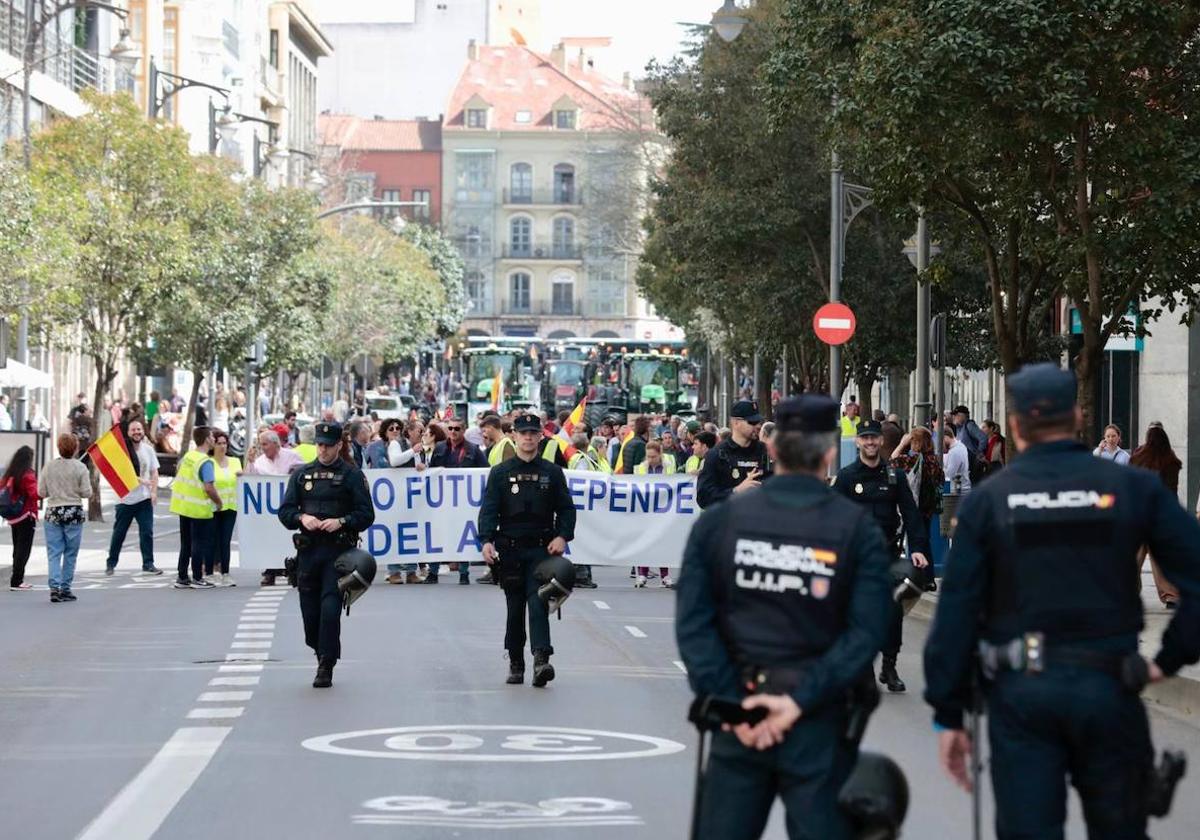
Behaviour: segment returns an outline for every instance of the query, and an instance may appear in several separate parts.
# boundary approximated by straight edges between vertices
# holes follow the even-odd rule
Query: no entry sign
[[[848,341],[854,334],[856,327],[856,319],[851,309],[844,304],[833,302],[824,305],[818,309],[813,318],[813,325],[816,336],[821,341],[830,345],[841,345]]]

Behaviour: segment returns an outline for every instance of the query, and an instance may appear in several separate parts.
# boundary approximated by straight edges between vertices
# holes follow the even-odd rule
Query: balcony
[[[576,245],[548,245],[537,243],[530,245],[513,245],[509,243],[503,243],[501,250],[501,259],[510,260],[535,261],[543,260],[566,261],[582,261],[582,246]]]
[[[53,40],[46,37],[52,33],[46,32],[35,50],[34,69],[77,94],[88,88],[111,93],[114,88],[114,69],[112,60],[76,47],[68,40]],[[0,3],[0,48],[19,60],[24,49],[25,27],[25,14],[7,3]]]
[[[503,202],[505,206],[521,206],[526,207],[537,206],[548,207],[579,206],[583,205],[582,190],[575,187],[565,187],[561,186],[553,189],[536,190],[532,189],[524,190],[514,190],[509,188],[503,189]]]
[[[501,301],[500,314],[504,316],[549,317],[582,317],[582,301],[577,300],[553,301],[538,300],[524,303],[509,298]]]

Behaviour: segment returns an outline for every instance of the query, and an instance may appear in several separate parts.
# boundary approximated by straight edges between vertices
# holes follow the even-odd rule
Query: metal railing
[[[77,93],[89,88],[107,92],[112,92],[114,76],[112,60],[81,49],[66,39],[52,39],[47,31],[34,49],[34,69]],[[23,62],[26,33],[25,14],[8,3],[0,3],[0,47]]]
[[[518,189],[504,188],[503,193],[503,204],[508,205],[579,206],[583,204],[582,191],[576,187],[569,188],[561,187],[550,189]]]
[[[510,243],[503,243],[501,250],[501,259],[551,260],[582,260],[582,247],[577,245],[547,245],[539,243],[535,243],[528,245],[514,245]]]
[[[526,303],[508,298],[501,302],[501,315],[540,316],[582,316],[582,301],[576,300],[558,301],[535,300]]]

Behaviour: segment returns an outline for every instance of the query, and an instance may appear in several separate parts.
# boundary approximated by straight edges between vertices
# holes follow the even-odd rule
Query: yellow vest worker
[[[221,511],[237,511],[237,475],[243,469],[239,458],[232,456],[227,456],[227,467],[223,469],[214,459],[213,463],[215,474],[214,484],[222,501]]]
[[[856,437],[859,426],[862,421],[862,417],[856,417],[852,418],[847,415],[843,415],[840,421],[841,437]]]
[[[611,474],[613,470],[611,465],[603,453],[591,447],[589,451],[592,460],[597,467],[599,472]]]
[[[662,470],[661,474],[668,475],[677,473],[675,456],[671,454],[662,454]],[[644,461],[634,466],[634,475],[645,475],[649,474],[649,467],[648,462]]]
[[[308,464],[316,460],[317,456],[317,448],[315,444],[307,443],[301,443],[294,447],[294,451],[301,459],[303,463]]]
[[[556,463],[556,457],[559,451],[560,444],[558,438],[554,437],[549,437],[543,449],[541,457],[546,460],[552,463]]]
[[[191,519],[213,519],[214,505],[206,493],[200,477],[200,471],[203,464],[212,461],[210,457],[202,452],[193,449],[184,455],[178,463],[176,474],[171,486],[172,493],[169,512]]]
[[[694,474],[699,472],[703,465],[703,459],[696,455],[690,455],[685,463],[685,472],[689,474]]]
[[[488,449],[487,459],[489,466],[494,466],[515,455],[516,450],[515,445],[511,439],[506,436],[499,439],[501,440]]]

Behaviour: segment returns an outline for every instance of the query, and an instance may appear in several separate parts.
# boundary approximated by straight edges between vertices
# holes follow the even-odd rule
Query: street
[[[673,639],[673,595],[655,587],[634,591],[623,569],[597,569],[600,589],[577,592],[553,626],[557,678],[546,690],[503,685],[502,596],[493,586],[454,586],[449,575],[437,586],[375,586],[343,622],[344,653],[331,691],[312,690],[313,656],[303,645],[296,594],[289,587],[259,588],[253,570],[235,567],[238,588],[199,592],[170,590],[169,534],[160,535],[157,554],[163,577],[141,578],[131,538],[116,575],[107,579],[93,560],[76,580],[77,604],[50,605],[45,593],[45,551],[36,546],[29,570],[34,593],[5,593],[0,622],[5,641],[0,660],[6,678],[0,705],[0,799],[7,837],[79,838],[344,837],[464,837],[502,829],[549,838],[576,836],[580,829],[621,838],[684,838],[690,816],[696,737],[684,718],[690,697]],[[885,698],[869,727],[866,743],[899,759],[914,796],[904,834],[917,838],[970,836],[970,798],[948,783],[936,765],[935,741],[920,693],[919,653],[927,624],[910,618],[900,667],[910,692]],[[1200,801],[1188,794],[1195,778],[1186,779],[1170,821],[1151,825],[1155,838],[1192,838],[1200,834]],[[1200,735],[1194,725],[1154,713],[1155,742],[1200,754]],[[785,837],[777,806],[767,838]],[[88,527],[92,556],[106,526]],[[1085,836],[1076,812],[1070,837]]]

